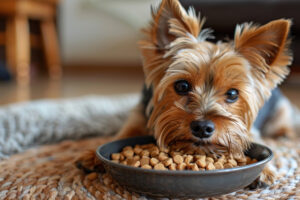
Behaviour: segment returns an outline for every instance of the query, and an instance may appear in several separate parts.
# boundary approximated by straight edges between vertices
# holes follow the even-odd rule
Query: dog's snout
[[[212,121],[208,120],[204,120],[202,121],[192,121],[190,125],[191,131],[194,136],[201,138],[206,138],[210,137],[213,133],[215,129],[214,123]]]

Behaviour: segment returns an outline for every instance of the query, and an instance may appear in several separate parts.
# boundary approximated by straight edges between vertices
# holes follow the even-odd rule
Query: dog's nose
[[[190,125],[191,130],[193,135],[200,138],[206,138],[210,137],[213,133],[215,129],[214,123],[212,121],[208,120],[204,120],[202,121],[192,121]]]

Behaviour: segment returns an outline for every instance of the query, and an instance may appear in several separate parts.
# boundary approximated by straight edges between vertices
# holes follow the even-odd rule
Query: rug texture
[[[148,199],[137,194],[129,193],[111,179],[110,175],[97,173],[85,174],[76,168],[74,162],[79,154],[86,149],[92,149],[110,140],[107,136],[117,131],[122,123],[131,107],[137,102],[138,97],[135,95],[119,98],[87,97],[73,100],[51,101],[46,101],[14,105],[0,109],[0,124],[1,128],[0,136],[5,148],[1,149],[1,155],[5,156],[0,163],[0,199],[116,199]],[[266,142],[274,152],[273,166],[278,176],[275,184],[269,187],[252,191],[245,189],[229,194],[208,199],[300,199],[300,139],[290,140],[285,139],[277,140],[267,139]],[[40,145],[50,141],[56,144],[44,145],[30,149],[18,154],[10,155],[15,152],[20,152],[32,145]],[[85,137],[93,134],[97,134],[102,137],[96,137],[78,140],[65,140],[70,137],[78,138]],[[31,117],[30,125],[17,126],[12,124],[19,124],[21,120],[26,120]],[[12,141],[16,139],[15,143],[18,148],[9,148],[4,141]],[[49,132],[45,131],[50,124],[53,128]],[[20,137],[27,138],[26,142],[20,142]],[[48,134],[52,136],[46,136],[49,140],[43,139],[43,134]],[[38,123],[43,125],[30,129],[25,127],[36,127]],[[11,124],[7,126],[8,120],[3,119],[9,118]],[[29,136],[33,131],[36,135],[29,137]],[[49,108],[43,108],[46,104]],[[27,111],[27,115],[21,113]]]

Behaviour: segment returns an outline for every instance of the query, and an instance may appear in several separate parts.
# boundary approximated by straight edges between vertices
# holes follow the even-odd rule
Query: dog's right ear
[[[190,9],[189,13],[187,13],[178,0],[163,0],[157,8],[152,8],[152,17],[153,19],[150,26],[150,29],[145,30],[150,36],[151,42],[156,46],[158,50],[165,50],[171,42],[175,40],[178,37],[189,37],[194,36],[196,39],[200,33],[202,26],[204,21],[200,22],[200,18],[196,16],[194,10]]]

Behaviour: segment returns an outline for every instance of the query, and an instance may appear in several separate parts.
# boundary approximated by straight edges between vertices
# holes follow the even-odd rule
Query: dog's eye
[[[182,95],[187,95],[188,93],[191,89],[191,87],[188,81],[184,80],[179,80],[174,83],[174,88],[177,94]]]
[[[233,103],[237,101],[239,96],[239,93],[237,89],[230,89],[226,92],[225,96],[226,94],[226,102],[229,103]]]

